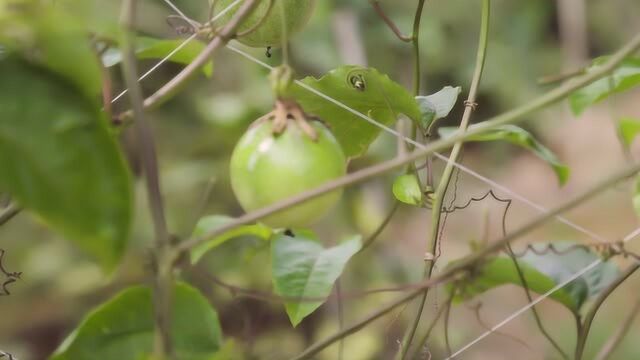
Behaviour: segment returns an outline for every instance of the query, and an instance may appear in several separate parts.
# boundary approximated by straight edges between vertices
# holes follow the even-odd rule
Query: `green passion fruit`
[[[315,141],[295,120],[287,119],[285,128],[278,135],[274,131],[275,121],[260,119],[244,134],[237,144],[231,157],[230,174],[232,188],[241,206],[247,211],[256,210],[319,186],[346,174],[346,160],[340,145],[330,131],[321,123],[317,121],[307,123],[315,132]],[[342,190],[336,190],[265,218],[261,222],[276,228],[296,228],[308,226],[321,218],[341,197]]]
[[[288,38],[298,32],[307,24],[315,6],[315,0],[259,0],[258,4],[254,10],[245,20],[238,29],[239,36],[237,40],[248,46],[255,47],[278,47],[282,45],[283,31],[283,14],[286,27],[286,32]],[[232,4],[236,0],[217,0],[214,5],[214,9],[215,13],[219,13]],[[219,20],[219,24],[224,24],[231,20],[240,7],[236,5],[234,8],[223,15]],[[243,36],[242,33],[254,28],[256,28]]]

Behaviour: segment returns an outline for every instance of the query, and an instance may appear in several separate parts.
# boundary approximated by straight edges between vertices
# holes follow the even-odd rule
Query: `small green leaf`
[[[570,105],[572,110],[575,115],[579,115],[588,107],[605,99],[611,95],[625,91],[634,87],[640,84],[640,58],[627,58],[608,76],[600,79],[574,92],[569,98]],[[604,64],[608,58],[602,57],[594,60],[592,66],[587,69],[587,73],[591,72]]]
[[[457,101],[458,97],[461,92],[461,87],[455,87],[447,86],[435,93],[427,96],[417,96],[416,99],[419,105],[421,114],[420,121],[422,128],[426,130],[431,126],[433,122],[439,119],[444,118],[451,112]]]
[[[539,255],[531,251],[517,261],[530,290],[539,294],[545,293],[566,280],[599,258],[598,255],[581,247],[564,252],[575,243],[562,242],[553,244],[562,255],[546,249],[546,244],[533,245],[537,252],[545,254]],[[619,270],[613,262],[606,262],[551,294],[550,298],[562,304],[573,312],[577,313],[585,302],[592,297],[597,295],[618,276]],[[458,291],[462,297],[472,297],[506,284],[512,284],[522,286],[521,280],[512,259],[506,256],[500,256],[494,258],[481,266],[469,283],[465,283],[463,288]]]
[[[265,225],[258,223],[259,224],[241,226],[228,231],[214,238],[195,247],[191,252],[191,262],[196,263],[209,251],[221,245],[231,239],[243,236],[253,236],[263,240],[269,240],[272,235],[272,229]],[[234,219],[230,217],[219,215],[212,215],[201,218],[198,222],[194,231],[193,237],[197,237],[202,236],[209,232],[213,231],[230,222]]]
[[[275,291],[278,295],[289,298],[300,298],[300,301],[287,301],[285,305],[286,311],[293,326],[297,326],[303,319],[317,309],[325,301],[309,301],[304,298],[325,298],[329,296],[335,282],[341,274],[349,259],[360,250],[362,245],[360,237],[356,236],[334,247],[326,249],[318,242],[301,236],[291,237],[280,233],[272,242],[272,274]]]
[[[627,117],[621,119],[618,123],[618,130],[621,137],[624,143],[625,147],[630,147],[633,142],[635,138],[640,132],[640,119],[636,119]]]
[[[63,343],[50,359],[55,360],[137,360],[145,358],[153,351],[155,326],[153,313],[154,305],[151,289],[143,285],[126,289],[107,302],[92,311]],[[184,283],[177,283],[174,288],[172,310],[173,308],[171,333],[176,359],[183,360],[204,360],[214,358],[222,345],[222,333],[216,312],[205,297],[196,289]]]
[[[34,212],[42,220],[101,261],[104,267],[110,269],[118,262],[126,247],[132,214],[132,192],[129,171],[115,141],[110,134],[104,115],[96,104],[64,79],[43,69],[26,64],[21,60],[9,58],[0,62],[0,162],[0,189],[10,193],[20,205]]]
[[[550,165],[553,169],[561,186],[564,185],[568,179],[570,174],[570,169],[560,161],[554,153],[537,140],[527,131],[515,125],[503,125],[471,137],[465,141],[476,141],[481,142],[502,140],[520,146],[529,150]],[[452,127],[442,127],[437,130],[441,137],[446,137],[451,136],[454,132],[458,131],[458,128]]]
[[[136,57],[140,59],[160,59],[164,58],[170,54],[185,41],[181,39],[176,40],[168,39],[159,39],[147,37],[138,37],[136,40]],[[180,64],[188,65],[204,50],[205,46],[202,42],[194,40],[189,42],[169,58],[168,61]],[[116,65],[122,61],[122,54],[118,48],[110,48],[103,56],[103,63],[108,67]],[[203,67],[203,71],[206,76],[211,76],[213,71],[213,63],[209,62]]]
[[[372,68],[366,68],[355,66],[344,66],[331,71],[319,79],[308,77],[301,81],[308,86],[331,97],[386,126],[390,126],[396,121],[400,114],[404,114],[416,122],[420,120],[420,110],[414,98],[409,94],[405,88],[394,82],[387,76]],[[297,85],[290,88],[290,95],[296,99],[308,113],[319,117],[328,124],[331,130],[343,148],[346,156],[351,158],[363,155],[379,134],[381,129],[355,114]]]
[[[421,189],[420,182],[418,178],[415,174],[406,174],[400,176],[396,178],[393,184],[393,193],[397,200],[410,205],[421,206],[423,202],[424,195]]]

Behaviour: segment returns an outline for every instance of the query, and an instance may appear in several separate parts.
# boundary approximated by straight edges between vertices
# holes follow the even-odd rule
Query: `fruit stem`
[[[290,120],[294,121],[297,126],[310,138],[315,142],[318,140],[318,133],[308,122],[315,117],[307,115],[299,104],[295,100],[289,99],[276,99],[274,110],[263,118],[273,121],[272,131],[275,135],[279,135],[285,130],[288,125]]]

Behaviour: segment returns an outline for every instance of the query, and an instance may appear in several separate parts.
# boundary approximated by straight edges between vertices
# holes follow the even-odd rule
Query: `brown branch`
[[[177,75],[153,94],[143,101],[144,110],[154,109],[175,95],[184,84],[196,76],[200,68],[206,64],[210,59],[211,55],[218,49],[226,44],[229,40],[233,38],[236,30],[244,20],[253,10],[258,3],[258,0],[246,0],[232,19],[216,35],[213,39],[198,56]],[[133,110],[128,110],[118,115],[117,120],[123,124],[129,122],[132,118],[133,114]]]
[[[404,35],[394,22],[388,17],[377,0],[371,0],[370,3],[376,12],[379,16],[387,25],[398,38],[399,39],[404,42],[410,42],[413,40],[413,36]]]
[[[640,262],[634,262],[634,264],[629,267],[600,293],[584,318],[582,324],[579,328],[578,338],[576,343],[575,360],[580,360],[582,359],[588,336],[595,317],[605,300],[640,267]]]
[[[171,306],[173,286],[173,267],[175,254],[171,248],[164,210],[163,200],[160,187],[157,157],[152,129],[144,115],[142,91],[138,82],[134,44],[135,36],[136,0],[125,0],[122,5],[122,13],[121,20],[125,33],[123,40],[123,64],[122,68],[123,76],[129,89],[129,95],[133,109],[134,128],[139,144],[139,149],[145,177],[148,201],[153,222],[155,239],[157,244],[154,250],[155,290],[154,303],[156,332],[155,333],[155,353],[162,359],[173,358],[173,347],[171,341]]]

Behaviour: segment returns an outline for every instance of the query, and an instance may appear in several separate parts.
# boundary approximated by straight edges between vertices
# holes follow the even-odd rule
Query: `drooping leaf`
[[[527,131],[515,125],[504,125],[471,137],[465,141],[505,141],[522,147],[529,150],[552,167],[556,175],[560,185],[564,185],[568,179],[570,174],[570,169],[560,161],[553,152],[537,140]],[[459,129],[452,127],[441,127],[438,130],[441,137],[448,137]]]
[[[205,46],[201,41],[193,40],[183,45],[184,39],[159,39],[147,37],[138,37],[136,40],[136,57],[140,59],[162,59],[173,53],[167,60],[179,64],[188,65],[204,50]],[[103,56],[103,63],[108,67],[116,65],[122,61],[122,54],[118,48],[110,48]],[[208,62],[202,69],[206,76],[211,76],[213,71],[213,62]],[[181,48],[176,51],[179,46]]]
[[[620,119],[618,123],[618,131],[624,143],[625,147],[630,147],[633,141],[640,132],[640,119],[636,119],[628,117],[623,117],[625,118]]]
[[[277,294],[281,296],[294,299],[299,298],[299,301],[292,300],[285,303],[286,311],[293,326],[297,326],[303,319],[317,309],[325,301],[314,301],[310,299],[325,298],[330,295],[335,282],[341,274],[347,262],[362,246],[359,236],[354,237],[334,247],[326,249],[318,242],[298,235],[294,237],[281,234],[276,236],[272,242],[272,272],[274,287]]]
[[[596,81],[574,92],[569,98],[570,105],[572,110],[575,115],[580,115],[586,108],[603,100],[613,94],[619,93],[630,89],[640,84],[640,58],[628,58],[621,63],[611,74]],[[587,69],[587,73],[596,69],[604,64],[609,59],[606,57],[602,57],[594,60],[592,66]]]
[[[26,1],[20,6],[10,1],[2,1],[0,5],[0,41],[9,53],[16,53],[30,62],[46,68],[60,75],[72,83],[86,95],[88,99],[98,98],[102,87],[101,72],[97,58],[91,47],[88,34],[81,21],[58,9],[49,2],[33,1]]]
[[[191,259],[192,263],[198,262],[207,252],[221,245],[231,239],[243,236],[253,236],[263,240],[269,240],[272,234],[272,229],[264,224],[258,223],[259,224],[241,226],[226,232],[221,235],[214,238],[195,247],[191,252]],[[214,215],[212,216],[207,216],[199,220],[194,231],[193,237],[198,237],[217,229],[233,220],[230,216]]]
[[[372,68],[366,68],[355,66],[344,66],[333,70],[318,79],[309,76],[301,81],[309,87],[329,96],[338,101],[386,126],[392,125],[402,113],[416,122],[420,120],[420,111],[414,98],[401,86],[393,81],[387,76]],[[341,145],[347,157],[356,157],[365,153],[369,146],[377,137],[382,130],[361,117],[312,92],[297,85],[293,85],[290,90],[290,95],[294,97],[308,113],[318,116],[327,123]]]
[[[154,343],[154,305],[151,289],[143,285],[126,289],[88,314],[81,323],[53,354],[50,360],[138,360],[152,354]],[[208,360],[214,358],[222,345],[222,333],[216,312],[205,297],[196,289],[184,283],[179,283],[174,286],[173,295],[171,333],[176,359],[181,360]]]
[[[110,135],[104,115],[92,100],[88,99],[66,80],[41,68],[34,67],[14,58],[7,58],[0,63],[0,158],[0,189],[11,194],[18,203],[34,213],[43,221],[98,259],[107,268],[112,268],[119,260],[126,246],[132,214],[132,192],[129,172],[114,140]]]
[[[559,284],[565,281],[598,259],[598,255],[582,247],[569,250],[573,243],[562,242],[553,244],[559,253],[545,249],[547,245],[539,244],[534,246],[540,255],[530,251],[523,257],[517,260],[529,288],[534,293],[543,294],[549,291]],[[618,276],[619,270],[613,262],[605,262],[599,266],[551,294],[550,298],[562,304],[573,312],[578,312],[584,303],[589,299],[597,295]],[[464,297],[472,297],[503,285],[510,284],[522,286],[521,280],[512,259],[504,255],[492,259],[481,266],[470,282],[464,284],[464,287],[457,292]]]
[[[458,97],[461,92],[461,87],[455,87],[447,86],[435,93],[427,96],[417,96],[416,99],[419,105],[421,113],[420,123],[423,129],[427,129],[431,126],[433,122],[439,119],[444,118],[451,112],[457,101]]]
[[[396,199],[406,204],[418,206],[422,205],[424,195],[421,188],[420,182],[415,174],[404,174],[395,179],[392,190]]]

